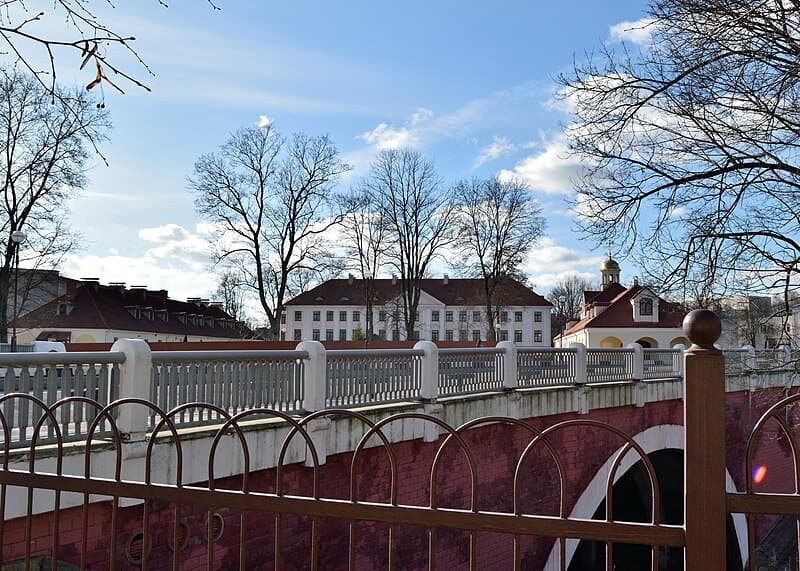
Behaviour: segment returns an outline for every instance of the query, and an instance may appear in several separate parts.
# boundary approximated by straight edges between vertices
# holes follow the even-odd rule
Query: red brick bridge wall
[[[517,461],[532,435],[519,427],[495,425],[483,427],[464,434],[477,466],[477,509],[509,512],[513,510],[512,480]],[[601,466],[624,444],[620,438],[596,427],[576,427],[557,432],[548,439],[561,455],[566,468],[565,515],[569,515],[578,499]],[[646,404],[640,408],[630,406],[595,410],[583,417],[573,414],[527,419],[532,427],[540,431],[562,420],[589,419],[607,423],[633,436],[655,426],[683,424],[682,401],[674,400]],[[784,390],[768,390],[727,394],[728,468],[739,491],[745,484],[743,458],[745,442],[755,421],[768,406],[786,394]],[[397,486],[399,504],[429,505],[431,464],[439,444],[413,440],[394,445],[400,475]],[[524,464],[521,512],[558,515],[559,481],[555,465],[539,446]],[[469,508],[470,482],[465,456],[452,441],[442,458],[441,469],[435,483],[440,506]],[[788,444],[771,425],[759,445],[755,463],[769,467],[761,489],[768,491],[794,491]],[[390,472],[387,456],[381,446],[363,450],[356,465],[358,500],[389,501]],[[246,569],[273,569],[275,516],[247,513],[245,527]],[[309,518],[283,515],[281,522],[281,569],[308,569],[311,549]],[[150,569],[171,569],[171,540],[175,506],[155,503],[151,512]],[[386,568],[388,561],[388,526],[381,524],[357,524],[357,568],[362,569]],[[324,520],[319,525],[319,569],[347,569],[348,522]],[[109,504],[91,504],[88,534],[89,563],[93,569],[109,568],[111,512]],[[183,569],[206,569],[205,509],[181,506],[179,519],[188,525],[188,542],[182,550]],[[427,569],[428,538],[426,529],[401,526],[395,529],[397,568]],[[224,518],[224,529],[214,545],[215,567],[220,569],[239,568],[240,513],[223,507],[214,510]],[[319,472],[321,497],[349,499],[352,453],[329,456]],[[513,537],[478,532],[476,553],[478,569],[513,569]],[[467,569],[469,561],[469,534],[460,532],[438,531],[434,540],[437,569]],[[81,531],[81,507],[64,510],[60,519],[61,543],[58,560],[78,563]],[[126,544],[142,527],[142,506],[131,507],[120,510],[117,565],[122,569],[136,568],[125,556]],[[3,560],[12,561],[24,556],[24,517],[5,523]],[[523,568],[541,568],[554,543],[545,538],[523,538],[521,551]],[[296,464],[284,468],[283,479],[286,494],[311,495],[312,469]],[[33,554],[50,554],[52,518],[45,514],[33,518],[31,537]],[[251,473],[250,490],[270,492],[275,491],[275,469]],[[240,477],[217,482],[217,488],[240,489]]]

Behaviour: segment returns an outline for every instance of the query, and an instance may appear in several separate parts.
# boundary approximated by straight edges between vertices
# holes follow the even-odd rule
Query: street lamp
[[[565,328],[566,321],[567,317],[564,313],[564,305],[567,299],[563,294],[558,297],[559,305],[559,323],[560,327],[559,338],[559,347],[563,349],[563,335]]]
[[[26,237],[25,233],[17,229],[16,231],[12,232],[10,237],[14,248],[14,261],[15,265],[14,286],[13,318],[12,323],[12,333],[10,351],[15,353],[17,350],[16,324],[17,314],[18,286],[19,258],[19,252],[20,244],[24,241]]]

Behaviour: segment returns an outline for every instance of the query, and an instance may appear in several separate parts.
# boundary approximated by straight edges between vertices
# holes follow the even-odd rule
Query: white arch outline
[[[606,488],[606,481],[614,459],[623,447],[621,445],[598,470],[577,501],[570,514],[571,518],[590,519],[605,498]],[[644,430],[633,437],[634,441],[648,454],[665,449],[675,449],[684,450],[684,434],[683,427],[679,425],[658,425]],[[733,521],[743,565],[747,564],[748,547],[746,519],[743,514],[732,514]],[[615,475],[615,482],[625,474],[639,459],[638,455],[633,451],[625,455]],[[544,569],[555,571],[560,570],[558,542],[551,549]],[[566,567],[570,564],[579,543],[578,539],[567,539],[566,544]],[[731,492],[738,491],[729,472],[726,467],[726,491]]]

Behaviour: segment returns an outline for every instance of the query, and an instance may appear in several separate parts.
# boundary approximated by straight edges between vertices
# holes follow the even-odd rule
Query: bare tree
[[[263,128],[247,128],[238,130],[214,153],[203,155],[197,161],[188,185],[195,194],[195,204],[199,214],[217,225],[218,231],[212,242],[216,259],[227,262],[239,272],[245,284],[256,294],[269,322],[272,338],[278,337],[285,301],[313,281],[314,277],[321,278],[337,268],[338,261],[333,257],[325,234],[342,219],[343,214],[335,208],[333,187],[349,166],[340,160],[338,152],[327,136],[311,137],[300,134],[285,142],[270,125]]]
[[[598,284],[577,274],[571,274],[562,277],[557,280],[556,284],[545,297],[553,306],[551,313],[551,334],[553,338],[562,333],[567,322],[574,319],[579,319],[584,300],[584,292],[598,290]]]
[[[376,300],[376,279],[386,262],[387,234],[387,226],[383,210],[378,208],[369,192],[363,188],[358,188],[345,197],[345,205],[344,209],[347,213],[342,222],[342,227],[346,240],[346,256],[350,264],[358,273],[364,297],[366,311],[365,322],[365,333],[367,341],[374,338],[373,308]]]
[[[242,277],[234,270],[226,270],[218,277],[217,286],[212,295],[212,299],[220,303],[224,311],[233,318],[238,321],[245,321],[245,288]]]
[[[84,91],[57,89],[60,98],[52,103],[48,94],[35,78],[15,70],[0,69],[0,180],[3,198],[0,208],[0,247],[2,254],[0,275],[0,338],[6,338],[8,324],[7,307],[15,249],[10,235],[16,231],[23,231],[27,238],[21,246],[21,262],[29,269],[53,268],[73,246],[76,234],[70,230],[67,218],[67,204],[86,184],[86,164],[91,155],[90,148],[107,137],[110,122],[106,111],[97,107],[96,102]]]
[[[543,233],[545,225],[540,206],[532,197],[529,188],[520,180],[474,179],[457,183],[453,190],[456,206],[454,210],[454,223],[457,240],[454,244],[458,257],[454,266],[459,272],[482,280],[485,312],[491,340],[498,340],[495,328],[501,309],[505,304],[503,297],[503,283],[510,279],[525,279],[522,267],[526,257]]]
[[[407,338],[413,337],[421,291],[421,280],[425,278],[431,262],[441,255],[444,248],[453,241],[452,221],[453,215],[453,201],[442,186],[433,163],[416,151],[407,150],[386,150],[380,153],[363,184],[363,188],[378,209],[388,228],[387,257],[388,263],[399,275],[404,326]]]
[[[653,39],[642,48],[608,46],[563,78],[563,94],[575,111],[575,122],[565,130],[572,150],[582,158],[585,168],[576,182],[586,232],[593,237],[621,248],[640,242],[650,271],[665,286],[694,288],[693,282],[706,282],[718,296],[744,274],[757,278],[763,291],[782,289],[785,299],[796,285],[800,252],[800,74],[796,73],[800,54],[800,4],[789,0],[728,0],[722,3],[691,0],[650,0],[648,28]]]
[[[64,53],[78,57],[80,69],[86,69],[92,74],[87,89],[106,84],[121,92],[122,88],[117,83],[120,79],[150,92],[148,87],[135,77],[136,72],[126,70],[116,62],[116,57],[129,54],[146,74],[154,75],[132,45],[136,38],[114,29],[99,15],[98,8],[114,7],[111,2],[100,0],[1,0],[0,5],[0,37],[7,46],[9,55],[35,78],[53,99],[61,96],[56,88],[57,72],[57,54]],[[167,8],[167,3],[163,0],[153,0],[156,4]],[[206,0],[212,8],[219,9],[212,0]],[[42,69],[42,62],[47,66]]]

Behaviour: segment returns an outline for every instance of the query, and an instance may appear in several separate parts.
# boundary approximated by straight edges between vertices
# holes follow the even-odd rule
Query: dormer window
[[[653,316],[653,300],[650,298],[644,298],[640,300],[639,305],[640,315],[645,316]]]
[[[66,303],[59,303],[58,306],[57,311],[57,315],[61,316],[66,315],[68,315],[70,311],[70,305]]]
[[[136,319],[142,318],[141,317],[141,312],[139,307],[134,306],[130,306],[126,308],[130,315]]]

